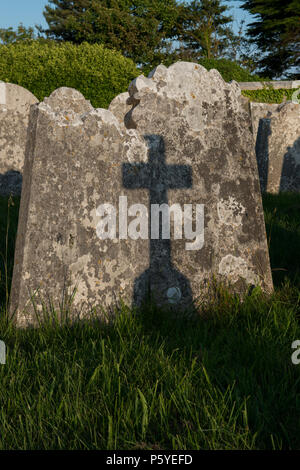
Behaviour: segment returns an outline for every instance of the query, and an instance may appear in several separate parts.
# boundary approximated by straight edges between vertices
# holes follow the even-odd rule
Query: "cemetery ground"
[[[7,315],[8,295],[11,281],[19,202],[19,198],[0,198],[0,233],[1,273],[0,288],[1,302],[0,339],[6,343],[7,350],[6,365],[0,365],[0,449],[154,449],[158,450],[227,449],[300,449],[300,366],[292,363],[292,342],[300,338],[300,194],[265,195],[263,201],[275,291],[269,298],[256,288],[243,302],[220,287],[194,317],[171,316],[168,312],[149,304],[140,311],[133,311],[124,306],[117,312],[114,319],[105,324],[93,319],[70,323],[67,309],[61,322],[51,311],[45,324],[37,329],[16,329]]]

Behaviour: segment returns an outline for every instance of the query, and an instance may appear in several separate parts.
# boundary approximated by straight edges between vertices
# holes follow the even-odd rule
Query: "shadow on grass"
[[[13,271],[14,255],[16,235],[17,234],[18,218],[20,202],[20,197],[2,197],[0,199],[0,311],[3,307],[7,307],[8,300],[11,284]]]
[[[300,338],[299,315],[299,288],[293,282],[297,277],[297,239],[291,229],[297,227],[297,209],[293,209],[290,203],[298,204],[299,197],[290,197],[288,201],[269,196],[264,199],[268,233],[271,237],[271,261],[274,268],[287,259],[292,267],[284,281],[278,278],[278,287],[272,297],[267,297],[256,288],[242,304],[238,298],[221,289],[215,292],[201,311],[192,316],[175,315],[150,303],[137,312],[122,306],[113,320],[105,324],[96,319],[76,322],[52,323],[38,329],[18,330],[0,324],[0,336],[7,344],[9,353],[7,367],[0,369],[2,396],[2,411],[0,423],[5,439],[0,438],[0,448],[40,449],[234,449],[299,448],[300,382],[299,368],[291,363],[291,342]]]
[[[263,201],[268,242],[269,244],[270,259],[274,284],[275,288],[281,286],[285,279],[288,279],[291,284],[300,288],[300,195],[296,193],[282,193],[278,195],[266,194],[263,195]]]
[[[5,448],[18,447],[50,449],[72,448],[91,449],[162,449],[166,450],[217,449],[299,449],[298,420],[300,409],[299,392],[300,370],[291,363],[291,343],[300,336],[300,329],[296,310],[299,306],[292,288],[287,287],[269,299],[256,289],[243,303],[227,292],[220,290],[211,301],[195,315],[183,317],[149,303],[137,312],[123,305],[112,320],[105,324],[97,318],[72,322],[52,322],[38,329],[0,331],[11,352],[6,375],[0,370],[0,379],[4,390],[1,426],[3,419],[13,424],[6,431]],[[14,435],[14,428],[21,419],[25,428],[32,425],[32,435]],[[16,407],[5,407],[13,395]]]

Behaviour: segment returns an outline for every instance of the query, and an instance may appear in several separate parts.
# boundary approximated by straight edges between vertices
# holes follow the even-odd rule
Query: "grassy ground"
[[[92,320],[71,325],[66,318],[64,324],[53,323],[36,330],[17,331],[5,317],[5,308],[11,275],[18,209],[18,199],[9,208],[10,227],[7,234],[7,199],[0,200],[0,252],[5,256],[7,239],[7,277],[4,263],[0,261],[1,274],[0,289],[2,312],[0,323],[0,337],[7,344],[7,364],[0,366],[0,449],[216,449],[300,449],[300,365],[292,365],[291,358],[293,341],[300,338],[300,210],[300,195],[282,195],[264,197],[265,214],[276,293],[270,299],[255,289],[243,304],[223,290],[206,306],[202,316],[189,319],[179,317],[171,320],[167,313],[150,305],[141,312],[131,312],[124,305],[112,323],[104,325]]]

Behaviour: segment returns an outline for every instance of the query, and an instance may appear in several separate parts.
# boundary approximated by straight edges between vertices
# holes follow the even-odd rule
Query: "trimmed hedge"
[[[133,61],[124,57],[120,52],[104,48],[103,45],[83,43],[79,45],[75,45],[69,42],[60,43],[55,41],[46,41],[32,40],[27,42],[22,41],[7,45],[0,45],[0,80],[17,84],[29,90],[41,101],[56,89],[62,86],[72,87],[78,90],[96,107],[107,108],[114,97],[120,93],[127,91],[129,83],[143,72],[136,67]],[[226,59],[203,59],[198,62],[208,70],[213,68],[217,69],[225,81],[235,80],[240,81],[261,81],[266,79],[251,74],[236,63]],[[253,91],[243,90],[242,94],[254,101],[272,103],[281,103],[285,96],[288,101],[295,90],[264,88],[266,89]]]
[[[249,81],[259,81],[266,80],[256,75],[251,74],[248,70],[245,69],[235,62],[231,61],[227,59],[201,59],[198,63],[208,70],[215,69],[219,71],[223,79],[227,82],[234,80],[238,82]]]
[[[285,100],[291,100],[293,93],[297,90],[293,89],[281,89],[266,88],[259,90],[242,90],[242,94],[248,98],[252,101],[264,103],[276,103],[280,104]]]
[[[227,82],[234,80],[238,82],[245,81],[264,81],[268,79],[262,78],[257,75],[253,75],[246,69],[242,67],[237,63],[233,61],[226,59],[211,59],[203,58],[197,62],[208,70],[214,69],[218,70],[224,80]],[[174,56],[162,62],[164,65],[169,66],[178,60],[181,60],[191,62],[195,62],[195,59],[187,58],[182,58]],[[147,74],[155,67],[146,66],[142,70],[145,76],[149,75]]]
[[[214,68],[218,70],[226,82],[233,80],[239,82],[262,81],[266,81],[269,79],[253,75],[248,71],[244,69],[235,62],[225,59],[203,59],[198,62],[208,70]],[[285,100],[291,100],[295,89],[274,89],[270,86],[266,86],[264,89],[258,90],[242,90],[242,94],[253,101],[264,103],[281,103]]]
[[[77,89],[96,107],[107,108],[113,98],[120,93],[127,91],[129,83],[140,74],[133,61],[124,57],[117,51],[106,49],[101,45],[84,43],[80,45],[74,45],[68,42],[60,43],[53,41],[35,41],[19,42],[13,44],[0,46],[0,80],[20,85],[30,91],[41,101],[57,88],[65,86]]]

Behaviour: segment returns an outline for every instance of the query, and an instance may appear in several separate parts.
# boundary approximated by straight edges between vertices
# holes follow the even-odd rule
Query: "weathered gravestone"
[[[22,176],[23,168],[30,106],[38,101],[32,93],[18,85],[8,83],[0,82],[0,195],[7,195],[12,194],[17,195],[21,194]]]
[[[260,180],[262,192],[278,193],[282,191],[300,192],[300,104],[289,102],[280,105],[267,105],[261,104],[261,107],[253,105],[253,112],[257,123],[260,110],[268,111],[266,116],[259,119],[258,129],[256,143],[256,151]]]
[[[118,95],[114,98],[110,104],[108,109],[112,112],[122,125],[123,123],[124,125],[124,118],[126,114],[130,111],[132,106],[128,103],[130,97],[128,92],[125,92]]]
[[[210,278],[212,274],[222,281],[229,281],[237,291],[243,292],[248,284],[259,284],[267,291],[272,290],[272,283],[257,169],[251,130],[251,119],[247,103],[242,99],[239,86],[236,82],[226,84],[216,70],[207,71],[197,64],[179,62],[168,68],[160,66],[150,73],[148,78],[139,77],[133,81],[129,88],[130,99],[126,101],[132,103],[133,107],[126,117],[127,126],[136,130],[141,134],[160,135],[164,142],[166,158],[169,163],[179,163],[192,167],[192,184],[184,190],[174,188],[169,193],[169,206],[179,200],[183,204],[204,204],[205,215],[204,246],[200,249],[187,251],[182,241],[172,240],[172,259],[174,264],[189,281],[194,299],[200,296],[203,291],[203,281]]]
[[[252,122],[253,134],[255,138],[255,142],[257,137],[259,127],[261,123],[261,120],[264,119],[269,118],[273,112],[277,111],[280,105],[278,104],[271,103],[271,104],[268,103],[250,102],[250,109]]]
[[[236,83],[226,84],[217,71],[208,71],[196,64],[180,62],[168,68],[160,66],[147,78],[141,76],[132,83],[129,90],[132,109],[126,117],[127,129],[110,111],[92,108],[76,90],[61,88],[32,110],[24,176],[24,188],[21,204],[10,305],[11,311],[16,311],[19,326],[34,323],[34,311],[28,296],[35,293],[36,310],[41,310],[41,299],[51,298],[56,309],[62,300],[65,287],[69,294],[77,286],[72,308],[82,316],[93,306],[113,307],[121,296],[128,302],[140,303],[150,293],[159,303],[173,305],[180,309],[206,296],[212,275],[219,281],[228,282],[235,291],[243,293],[252,285],[261,285],[264,290],[272,291],[272,284],[258,176],[253,146],[249,113],[244,110],[240,102],[240,90]]]
[[[148,143],[134,131],[126,131],[110,111],[102,109],[95,110],[78,91],[63,87],[52,93],[50,97],[32,108],[29,126],[29,144],[27,148],[15,257],[10,306],[12,313],[17,309],[17,321],[19,325],[34,324],[35,318],[33,303],[28,300],[30,295],[35,296],[35,309],[41,310],[42,302],[51,299],[56,308],[65,301],[65,297],[77,286],[77,294],[74,300],[74,307],[83,314],[93,306],[100,304],[106,307],[114,304],[122,292],[126,300],[133,298],[134,280],[149,264],[148,240],[117,239],[120,227],[116,228],[116,239],[101,240],[96,233],[101,216],[97,215],[97,209],[106,203],[118,212],[119,203],[131,205],[137,202],[147,205],[148,199],[147,191],[128,191],[122,185],[122,166],[124,162],[137,161],[146,162],[148,157]]]

